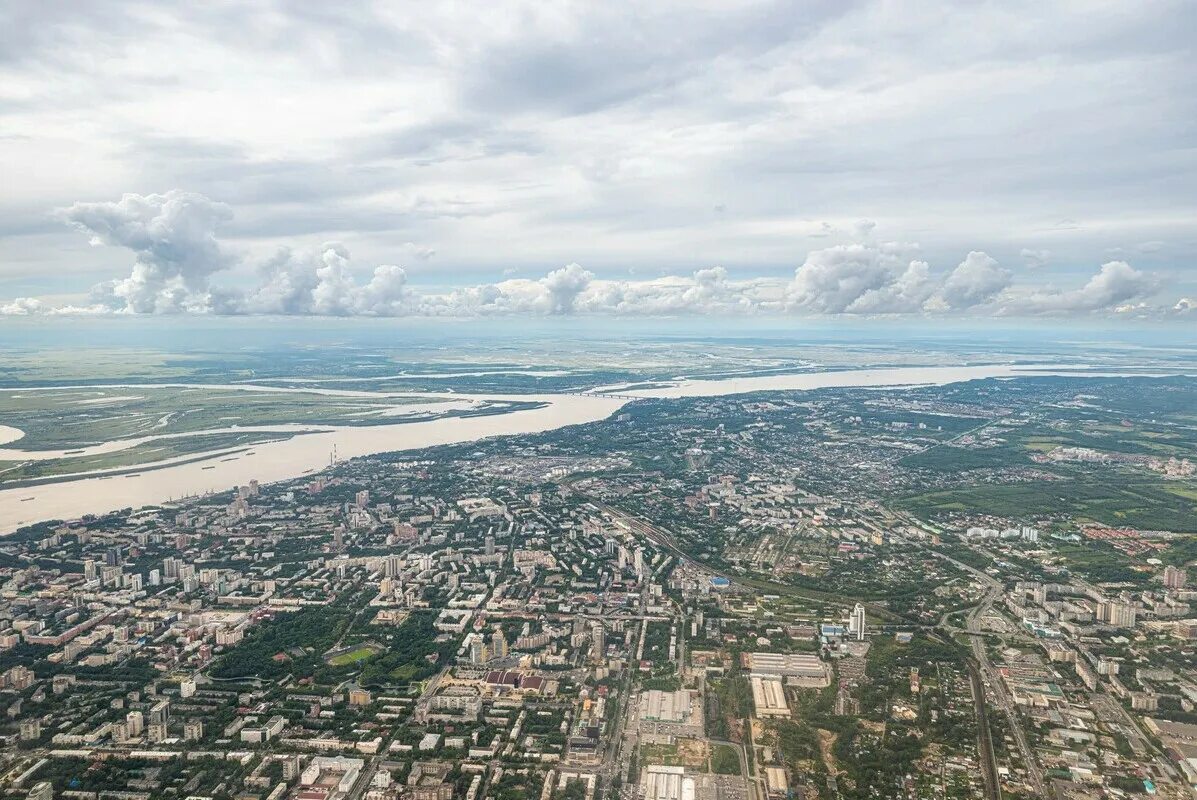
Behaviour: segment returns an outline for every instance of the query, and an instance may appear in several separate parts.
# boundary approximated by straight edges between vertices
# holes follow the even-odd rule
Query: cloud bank
[[[533,0],[437,3],[337,2],[180,3],[163,0],[95,0],[69,4],[10,0],[0,4],[0,297],[70,293],[121,274],[96,304],[172,312],[220,308],[222,297],[207,298],[151,221],[224,215],[226,210],[183,199],[162,206],[73,209],[89,235],[137,247],[142,272],[114,268],[113,251],[88,252],[85,239],[45,215],[78,199],[116,199],[129,188],[180,187],[235,207],[236,217],[220,221],[220,255],[236,244],[261,255],[283,244],[349,243],[359,290],[380,263],[406,267],[409,287],[430,280],[437,264],[453,265],[452,285],[479,284],[457,299],[488,305],[482,281],[514,266],[537,278],[573,260],[601,277],[664,269],[689,281],[698,268],[727,267],[727,281],[805,262],[807,254],[844,241],[875,245],[897,238],[919,242],[919,252],[893,265],[900,282],[857,260],[854,273],[810,274],[788,301],[793,313],[886,313],[935,301],[951,306],[973,301],[990,289],[967,270],[947,289],[939,280],[976,249],[1013,273],[1012,284],[1054,282],[1076,289],[1104,262],[1121,259],[1176,286],[1174,295],[1197,295],[1197,154],[1192,135],[1197,112],[1196,3],[1177,0],[1115,2],[819,0],[677,0],[544,3]],[[616,305],[656,305],[739,304],[706,274],[686,299],[656,287],[590,286]],[[243,257],[207,285],[253,291]],[[334,291],[319,300],[331,309],[347,300]],[[374,289],[393,296],[393,270]],[[292,288],[279,284],[274,302],[286,303]],[[348,307],[370,306],[363,294]]]
[[[1069,288],[1017,284],[1014,273],[980,250],[970,251],[956,266],[938,270],[920,257],[918,244],[896,242],[839,244],[811,251],[790,278],[732,279],[721,265],[688,274],[637,280],[601,279],[575,262],[549,272],[540,279],[515,278],[439,291],[420,291],[411,285],[405,267],[388,263],[365,269],[354,266],[349,249],[338,241],[307,249],[285,247],[255,264],[220,240],[220,229],[234,218],[230,207],[199,194],[172,190],[163,194],[127,194],[115,202],[74,203],[56,213],[61,220],[88,236],[93,245],[121,247],[133,254],[128,275],[96,284],[86,305],[54,307],[37,298],[21,297],[0,304],[0,315],[85,314],[183,314],[365,317],[607,314],[611,315],[746,314],[868,315],[1068,315],[1122,313],[1171,315],[1191,313],[1193,303],[1187,297],[1163,306],[1151,302],[1159,287],[1157,279],[1121,260],[1107,262],[1081,286]],[[251,266],[256,281],[248,287],[217,283],[217,276]],[[874,225],[865,220],[856,225],[858,239],[870,239]],[[402,255],[420,259],[422,250],[402,247]]]

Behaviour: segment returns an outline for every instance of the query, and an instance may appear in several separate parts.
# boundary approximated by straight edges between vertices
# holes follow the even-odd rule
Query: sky
[[[70,7],[14,0],[0,8],[0,316],[150,314],[487,317],[729,315],[1092,318],[1170,320],[1190,325],[1197,316],[1197,62],[1192,42],[1197,6],[1190,2],[831,2],[377,3],[365,2],[151,3],[94,1]]]

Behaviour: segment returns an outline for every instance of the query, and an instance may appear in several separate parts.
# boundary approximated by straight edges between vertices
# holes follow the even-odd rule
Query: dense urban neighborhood
[[[1142,409],[1118,382],[1038,379],[880,391],[870,389],[637,401],[607,421],[545,433],[342,461],[295,481],[242,486],[160,507],[33,525],[0,542],[0,684],[3,796],[32,798],[282,800],[781,800],[831,798],[1191,797],[1197,784],[1197,614],[1188,577],[1197,558],[1191,380],[1154,385],[1157,408]]]

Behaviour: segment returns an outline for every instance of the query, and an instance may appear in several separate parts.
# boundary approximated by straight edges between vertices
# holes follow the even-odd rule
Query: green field
[[[188,437],[184,439],[162,439],[127,449],[99,455],[31,461],[0,461],[0,486],[7,487],[37,483],[74,473],[96,471],[112,471],[114,475],[125,474],[141,469],[149,470],[162,461],[221,450],[230,458],[251,445],[287,439],[289,435],[240,433]]]
[[[716,744],[712,746],[710,762],[712,772],[725,775],[742,775],[739,753],[734,747],[724,744]]]
[[[932,519],[946,512],[966,512],[970,514],[990,514],[1013,519],[1025,519],[1068,515],[1081,522],[1094,522],[1117,527],[1197,533],[1197,496],[1193,496],[1192,484],[1168,483],[1161,479],[1132,482],[1095,472],[1064,480],[999,485],[985,484],[912,495],[899,499],[896,504],[922,517]]]
[[[640,749],[641,760],[645,763],[669,766],[678,766],[682,764],[678,756],[678,748],[676,744],[671,745],[659,744],[643,744]]]
[[[377,424],[397,421],[384,413],[391,409],[414,403],[436,403],[436,399],[376,396],[346,397],[314,393],[203,388],[139,386],[116,388],[83,388],[18,391],[0,390],[0,424],[20,428],[26,436],[8,446],[25,450],[78,448],[108,441],[240,427],[288,424]]]
[[[377,648],[367,645],[342,653],[327,660],[331,666],[344,666],[365,660],[377,654]]]
[[[0,447],[16,452],[0,462],[0,485],[10,486],[77,473],[103,470],[128,471],[162,461],[224,448],[253,445],[290,438],[292,432],[241,429],[295,424],[371,426],[403,422],[402,409],[415,404],[437,406],[448,401],[427,397],[343,396],[297,391],[149,386],[82,387],[17,391],[0,389],[0,425],[20,429],[25,435]],[[71,452],[115,440],[134,444],[119,451],[92,455]],[[20,454],[51,450],[65,452],[52,459],[23,459]],[[493,413],[507,408],[499,403],[463,413]]]

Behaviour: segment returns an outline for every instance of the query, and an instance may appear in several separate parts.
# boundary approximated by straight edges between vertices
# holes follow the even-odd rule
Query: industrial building
[[[754,675],[751,679],[752,693],[757,717],[790,717],[790,711],[785,696],[783,686],[779,678],[758,676]]]
[[[687,723],[691,715],[691,696],[689,691],[683,690],[668,692],[657,690],[650,690],[642,695],[640,711],[641,719],[652,721],[678,723]]]
[[[830,671],[827,665],[815,655],[799,653],[774,653],[755,652],[742,655],[745,667],[755,676],[784,678],[791,685],[813,688],[820,688],[828,686],[830,682]]]
[[[695,800],[697,791],[695,779],[686,775],[684,767],[674,766],[649,765],[643,770],[641,778],[641,796],[646,800]]]

